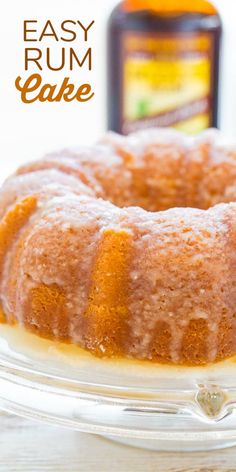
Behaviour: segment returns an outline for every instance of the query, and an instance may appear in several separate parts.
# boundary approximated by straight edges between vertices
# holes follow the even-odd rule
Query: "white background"
[[[0,136],[2,177],[24,160],[38,157],[47,150],[77,144],[92,143],[106,130],[106,25],[109,14],[117,1],[112,0],[9,0],[4,5],[1,21],[0,36]],[[90,101],[82,104],[75,101],[70,103],[43,103],[23,104],[14,84],[17,75],[28,76],[24,69],[23,19],[37,19],[39,32],[47,19],[51,20],[56,28],[65,19],[79,20],[88,25],[94,19],[96,25],[92,28],[88,45],[93,47],[93,69],[91,73],[86,70],[77,70],[70,74],[72,81],[79,84],[90,81],[95,91],[95,97]],[[222,63],[221,106],[221,127],[226,134],[236,139],[236,0],[215,0],[222,15],[225,33],[224,38]],[[43,76],[44,80],[59,82],[64,77],[68,75],[68,71],[48,73],[44,69]],[[66,43],[72,46],[78,51],[85,51],[82,33],[78,28],[78,35],[76,43]],[[58,44],[51,38],[45,46],[50,45],[53,50],[57,50]]]
[[[64,146],[94,142],[105,131],[106,124],[106,25],[108,17],[113,7],[117,2],[112,0],[7,0],[1,22],[0,36],[0,138],[2,167],[4,175],[12,171],[19,162],[37,157],[50,149],[59,148]],[[93,47],[93,68],[91,72],[83,68],[68,73],[68,69],[58,72],[47,73],[47,68],[42,73],[44,82],[59,83],[66,76],[70,76],[72,82],[79,85],[85,82],[90,82],[95,92],[95,97],[87,103],[79,103],[75,101],[68,103],[41,103],[25,104],[21,102],[20,94],[15,87],[15,78],[20,75],[26,78],[31,73],[40,72],[32,69],[29,73],[24,71],[24,60],[23,21],[27,19],[37,19],[39,32],[48,18],[52,21],[54,26],[60,35],[59,24],[66,19],[79,20],[87,26],[93,19],[96,23],[91,29],[88,42],[86,47],[83,38],[83,32],[78,28],[78,34],[76,42],[59,44],[49,37],[45,43],[45,47],[50,46],[54,53],[62,46],[72,46],[81,58],[87,47]],[[28,43],[28,47],[43,47],[43,42],[40,46],[36,43]]]

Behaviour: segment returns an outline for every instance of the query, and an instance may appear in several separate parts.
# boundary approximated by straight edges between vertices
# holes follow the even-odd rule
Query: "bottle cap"
[[[203,13],[211,15],[217,13],[216,8],[209,2],[205,0],[149,0],[124,0],[123,5],[123,9],[127,11],[151,10],[155,12],[164,13],[162,14],[169,13]]]

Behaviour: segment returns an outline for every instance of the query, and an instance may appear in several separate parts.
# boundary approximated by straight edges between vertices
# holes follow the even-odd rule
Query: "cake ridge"
[[[20,201],[12,208],[6,213],[2,220],[0,224],[0,278],[2,271],[2,267],[4,263],[4,258],[13,241],[17,234],[23,227],[28,221],[32,214],[36,211],[37,205],[37,199],[33,196],[29,196]]]
[[[90,350],[98,355],[112,356],[120,354],[124,348],[124,334],[127,338],[126,320],[129,315],[127,305],[128,266],[129,254],[131,247],[131,235],[123,229],[119,231],[111,229],[105,229],[102,234],[96,251],[97,255],[91,280],[91,284],[88,297],[88,305],[84,315],[87,325],[86,336],[86,344]]]

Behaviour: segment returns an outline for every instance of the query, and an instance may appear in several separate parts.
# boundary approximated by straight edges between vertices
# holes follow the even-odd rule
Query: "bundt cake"
[[[196,138],[187,137],[173,130],[147,130],[127,137],[109,134],[94,147],[65,150],[24,166],[5,182],[0,192],[0,221],[1,322],[21,325],[39,336],[76,344],[97,356],[108,357],[119,356],[165,363],[192,365],[206,364],[225,359],[236,354],[236,202],[236,148],[221,144],[221,135],[215,131],[209,131]]]

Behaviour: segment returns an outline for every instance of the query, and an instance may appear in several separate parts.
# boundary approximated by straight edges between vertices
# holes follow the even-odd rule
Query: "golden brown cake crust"
[[[236,148],[221,144],[221,135],[212,130],[197,138],[188,138],[172,130],[150,130],[126,137],[110,134],[94,147],[65,150],[21,167],[16,174],[6,181],[0,192],[0,275],[1,322],[16,322],[41,336],[77,344],[98,356],[109,357],[120,356],[166,363],[197,365],[214,362],[236,354],[235,298],[236,294]]]

